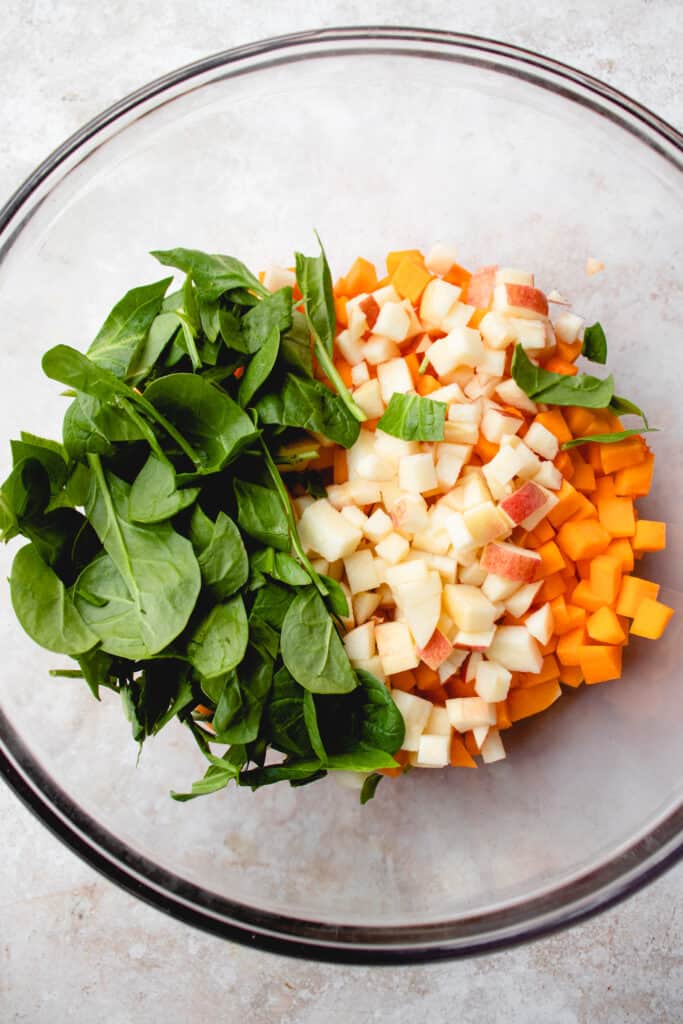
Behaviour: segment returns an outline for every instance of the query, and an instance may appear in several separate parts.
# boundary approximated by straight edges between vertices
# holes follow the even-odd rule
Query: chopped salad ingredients
[[[452,249],[439,244],[425,257],[415,249],[388,253],[385,279],[362,257],[334,287],[325,254],[295,257],[294,270],[274,266],[258,277],[233,257],[182,249],[154,253],[159,262],[185,274],[181,289],[168,293],[172,277],[132,290],[114,307],[86,354],[62,344],[45,353],[42,367],[69,395],[61,444],[25,433],[12,443],[13,469],[0,491],[0,523],[5,541],[22,534],[29,542],[15,555],[10,582],[13,607],[23,628],[40,645],[79,662],[52,675],[81,675],[97,698],[102,687],[118,692],[139,743],[178,716],[209,763],[204,777],[175,799],[184,800],[235,784],[254,788],[284,780],[300,786],[336,771],[357,779],[363,803],[372,798],[382,775],[399,776],[410,767],[473,767],[505,758],[501,732],[554,704],[566,687],[617,679],[629,636],[658,639],[674,611],[658,601],[659,586],[634,575],[636,559],[665,547],[665,524],[638,518],[635,501],[650,489],[654,458],[642,435],[652,429],[639,406],[614,393],[614,379],[577,371],[577,358],[605,365],[608,342],[600,323],[587,327],[559,292],[543,293],[527,271],[488,265],[472,274],[459,265]],[[624,415],[640,416],[642,427],[624,428]],[[561,308],[551,321],[548,302]]]

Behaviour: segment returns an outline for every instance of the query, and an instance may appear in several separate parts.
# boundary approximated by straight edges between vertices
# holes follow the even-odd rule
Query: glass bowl
[[[679,272],[683,239],[682,136],[639,105],[584,74],[521,49],[473,37],[417,29],[355,28],[289,36],[218,54],[159,79],[112,107],[66,142],[22,186],[0,214],[0,301],[5,329],[0,438],[15,436],[20,428],[55,436],[65,401],[40,372],[40,353],[58,341],[85,347],[114,301],[131,285],[160,276],[148,250],[183,245],[236,254],[251,266],[289,261],[294,248],[314,252],[316,228],[338,273],[358,254],[379,258],[390,249],[428,246],[437,239],[456,244],[466,266],[495,262],[534,268],[543,289],[560,288],[580,313],[605,325],[619,387],[649,411],[661,432],[650,436],[659,461],[654,489],[641,512],[671,523],[667,553],[647,556],[642,569],[662,583],[662,600],[681,609],[683,473],[680,327],[683,311]],[[396,962],[480,953],[545,933],[608,906],[674,862],[683,849],[683,745],[680,740],[681,614],[657,645],[632,641],[622,681],[566,693],[549,712],[507,733],[508,761],[471,772],[413,772],[398,784],[387,780],[367,807],[329,780],[303,789],[234,790],[181,806],[168,798],[170,788],[184,788],[203,771],[200,755],[179,723],[146,744],[140,760],[115,696],[96,704],[81,681],[48,678],[65,660],[36,648],[15,624],[5,590],[0,626],[4,665],[0,678],[2,767],[5,777],[39,817],[92,866],[158,908],[216,934],[284,953],[339,961]],[[605,261],[605,272],[590,278],[583,270],[587,256]],[[7,577],[11,551],[3,550],[0,575]]]

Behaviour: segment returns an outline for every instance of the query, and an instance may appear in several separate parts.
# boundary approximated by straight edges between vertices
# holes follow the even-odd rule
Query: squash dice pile
[[[666,524],[638,518],[635,501],[650,490],[655,457],[639,434],[613,443],[590,442],[564,450],[562,445],[578,437],[623,431],[621,421],[609,410],[539,404],[528,398],[511,376],[511,354],[517,344],[537,366],[573,376],[582,347],[583,319],[565,308],[551,322],[547,300],[527,271],[489,266],[470,275],[446,246],[436,246],[426,258],[416,250],[389,253],[385,278],[379,281],[373,264],[359,258],[334,288],[338,327],[335,366],[367,418],[352,449],[328,448],[310,467],[324,474],[327,498],[294,497],[300,537],[317,570],[339,581],[348,598],[345,645],[352,663],[386,681],[405,720],[406,736],[398,762],[423,767],[476,767],[475,756],[489,763],[506,757],[500,733],[518,721],[548,708],[570,687],[617,679],[622,673],[622,653],[631,636],[658,639],[674,611],[658,601],[659,585],[634,575],[635,560],[666,547]],[[377,428],[394,394],[424,396],[447,406],[442,441],[405,440]]]

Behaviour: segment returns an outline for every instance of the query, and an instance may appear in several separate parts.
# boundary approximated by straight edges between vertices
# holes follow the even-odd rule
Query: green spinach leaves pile
[[[153,253],[159,262],[185,274],[183,287],[169,293],[172,276],[129,291],[112,310],[86,354],[61,344],[44,354],[43,371],[63,386],[69,399],[60,443],[25,433],[11,443],[13,468],[0,493],[0,527],[5,541],[21,535],[28,541],[15,555],[10,582],[12,605],[23,628],[40,646],[75,659],[79,666],[52,674],[83,677],[96,698],[103,687],[118,692],[138,743],[157,733],[176,716],[184,722],[209,764],[204,777],[175,799],[184,800],[235,784],[255,788],[282,780],[301,786],[337,769],[368,773],[397,765],[392,756],[403,742],[403,721],[385,686],[368,673],[353,670],[340,637],[340,620],[349,612],[340,585],[316,572],[304,553],[280,469],[294,470],[316,456],[324,438],[349,448],[357,438],[363,416],[336,371],[332,358],[335,322],[330,273],[322,247],[319,257],[296,255],[297,299],[289,286],[271,294],[238,259],[185,249]],[[371,774],[360,798],[370,799],[381,776]],[[331,390],[314,377],[314,358],[335,389]]]

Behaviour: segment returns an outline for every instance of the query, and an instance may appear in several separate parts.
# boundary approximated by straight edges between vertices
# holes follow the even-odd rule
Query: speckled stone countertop
[[[460,1020],[520,1024],[670,1024],[683,1020],[683,868],[679,867],[621,906],[563,934],[501,954],[457,963],[386,969],[336,967],[290,960],[225,943],[180,925],[122,892],[82,863],[37,823],[7,788],[0,789],[0,829],[3,851],[0,873],[0,1018],[3,1022],[117,1024],[135,1021],[190,1024],[212,1018],[227,1022],[315,1024]],[[147,5],[121,0],[102,5],[79,0],[5,0],[0,27],[0,203],[54,146],[107,105],[157,75],[214,51],[270,35],[335,24],[410,24],[476,33],[529,47],[585,70],[626,91],[678,127],[683,123],[683,21],[677,0],[571,0],[562,6],[546,0],[485,0],[469,5],[446,4],[441,0],[321,0],[316,4],[203,0]]]

